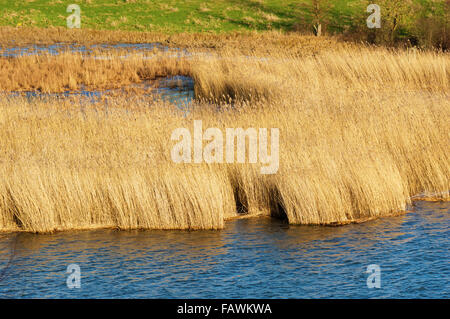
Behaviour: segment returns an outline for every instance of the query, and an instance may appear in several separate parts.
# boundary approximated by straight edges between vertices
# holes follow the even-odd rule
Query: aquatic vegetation
[[[170,75],[189,75],[188,61],[184,58],[161,53],[152,55],[150,59],[136,53],[123,58],[121,51],[110,54],[102,53],[102,51],[95,51],[87,55],[82,53],[64,52],[56,56],[51,54],[24,56],[17,58],[4,57],[0,58],[0,64],[3,71],[0,77],[0,91],[25,91],[34,90],[42,92],[63,92],[67,90],[79,90],[83,87],[84,89],[99,90],[119,88],[127,85]]]
[[[450,187],[449,128],[450,101],[449,96],[450,61],[449,54],[348,46],[330,48],[303,55],[296,53],[301,48],[280,52],[275,45],[260,47],[257,39],[253,55],[232,45],[215,52],[190,50],[191,56],[179,60],[163,55],[154,59],[145,59],[136,54],[124,60],[112,53],[107,60],[85,58],[76,53],[66,53],[55,56],[41,56],[0,59],[2,67],[8,68],[1,80],[2,90],[41,86],[42,90],[56,91],[70,84],[71,77],[75,88],[82,84],[98,87],[107,87],[142,81],[158,74],[183,74],[193,76],[197,100],[187,114],[162,101],[140,102],[118,95],[114,103],[107,106],[100,103],[87,107],[72,102],[29,100],[18,97],[0,97],[0,230],[20,230],[38,232],[101,227],[155,229],[221,229],[228,218],[263,215],[285,219],[292,224],[336,225],[362,221],[404,212],[412,197],[421,194],[436,194],[433,199],[448,200]],[[229,128],[278,128],[280,132],[279,171],[272,175],[261,175],[258,165],[234,163],[214,164],[176,164],[171,159],[171,134],[175,128],[191,128],[195,120],[202,120],[204,127]]]
[[[275,55],[277,49],[281,52],[292,52],[298,55],[310,55],[320,50],[332,50],[342,47],[356,47],[353,44],[341,41],[333,37],[323,37],[307,36],[296,33],[286,33],[278,31],[256,32],[236,32],[225,34],[203,33],[180,33],[172,34],[157,32],[110,31],[104,30],[86,29],[48,28],[17,28],[0,26],[0,41],[2,49],[13,48],[18,46],[41,45],[54,45],[83,46],[87,48],[101,44],[118,45],[122,47],[126,44],[159,44],[155,47],[201,49],[219,51],[223,49],[236,48],[245,54],[261,54],[267,52]]]

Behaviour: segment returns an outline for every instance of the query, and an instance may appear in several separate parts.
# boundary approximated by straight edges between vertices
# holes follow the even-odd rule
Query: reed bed
[[[153,32],[140,32],[112,30],[70,29],[63,27],[36,28],[30,27],[16,27],[0,26],[0,42],[2,48],[6,48],[38,44],[42,45],[57,44],[77,44],[87,46],[98,44],[137,43],[160,43],[168,47],[175,48],[202,49],[218,51],[234,48],[246,54],[256,53],[263,54],[268,53],[272,54],[276,51],[294,53],[298,55],[310,55],[316,52],[326,50],[333,50],[337,48],[344,48],[355,47],[355,45],[343,41],[335,37],[321,37],[307,36],[292,32],[271,31],[259,32],[254,31],[238,32],[232,32],[223,34],[209,33],[176,33],[172,34]]]
[[[166,76],[175,75],[189,75],[190,70],[189,63],[186,58],[155,52],[149,55],[144,55],[136,53],[125,56],[126,52],[119,50],[112,53],[107,53],[98,49],[87,55],[82,53],[62,52],[57,55],[50,54],[23,56],[19,58],[0,57],[0,64],[2,71],[0,77],[0,91],[30,91],[51,92],[76,91],[82,88],[86,90],[104,90],[121,88],[131,84]]]
[[[75,77],[78,86],[86,80],[86,74],[100,74],[97,83],[140,81],[138,70],[150,75],[164,67],[175,73],[188,74],[195,79],[196,100],[188,114],[162,101],[132,102],[119,96],[111,106],[95,105],[85,108],[72,101],[42,101],[0,97],[0,230],[19,230],[36,232],[107,227],[123,229],[221,229],[226,219],[242,216],[264,215],[285,219],[291,224],[338,225],[403,213],[414,196],[426,193],[436,200],[448,200],[450,185],[449,137],[450,111],[449,87],[450,59],[447,54],[428,52],[393,51],[377,48],[336,48],[332,54],[328,49],[312,55],[299,56],[290,52],[251,56],[231,47],[217,54],[195,54],[181,62],[170,61],[170,57],[142,60],[136,54],[127,61],[120,59],[83,61],[79,55],[69,53],[56,57],[23,57],[3,63],[21,63],[20,71],[41,58],[50,64],[70,61],[68,70],[55,71]],[[182,127],[192,130],[194,120],[202,120],[204,129],[215,126],[223,131],[227,128],[280,128],[280,167],[275,175],[260,175],[259,164],[218,163],[176,164],[171,159],[171,134],[174,129]],[[85,68],[78,68],[77,63],[93,63]]]

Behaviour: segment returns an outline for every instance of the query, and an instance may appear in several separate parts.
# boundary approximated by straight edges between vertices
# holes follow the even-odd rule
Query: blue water
[[[88,46],[76,44],[54,43],[56,44],[44,45],[34,44],[29,46],[19,47],[0,47],[0,57],[17,57],[31,55],[43,55],[41,54],[57,55],[63,52],[84,53],[91,53],[95,50],[125,50],[131,52],[148,52],[157,49],[161,51],[168,51],[170,50],[179,51],[179,49],[170,48],[159,43],[129,43],[107,44],[95,44]]]
[[[0,278],[0,297],[35,298],[387,298],[450,298],[449,229],[450,203],[437,203],[417,202],[410,213],[404,216],[385,218],[365,223],[339,227],[291,226],[271,219],[246,219],[227,222],[225,229],[220,231],[120,231],[106,230],[65,232],[48,235],[26,234],[0,234]],[[66,282],[68,264],[78,263],[81,271],[81,288],[68,289]],[[378,264],[381,270],[381,287],[368,289],[366,269],[369,264]],[[7,266],[11,250],[15,251],[13,261]]]
[[[150,83],[143,82],[132,86],[150,89],[151,94],[142,94],[140,99],[144,101],[150,97],[152,101],[158,99],[170,103],[181,109],[188,109],[191,105],[195,98],[194,87],[194,80],[186,76],[177,75],[162,78]],[[120,91],[120,89],[114,90],[95,91],[82,89],[77,91],[67,91],[59,93],[48,93],[37,91],[22,91],[0,92],[5,94],[9,97],[15,97],[20,96],[25,97],[30,103],[37,99],[42,100],[58,100],[67,99],[72,97],[76,97],[76,103],[85,104],[92,104],[101,102],[108,105],[108,101],[115,98],[108,95],[114,91]]]

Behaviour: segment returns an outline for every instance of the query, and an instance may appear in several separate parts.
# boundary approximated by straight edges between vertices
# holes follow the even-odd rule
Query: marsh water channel
[[[100,44],[87,46],[74,44],[67,44],[58,43],[49,45],[35,45],[20,47],[10,47],[0,48],[0,57],[13,58],[19,58],[23,56],[38,55],[57,55],[63,52],[70,52],[82,54],[92,54],[94,51],[101,54],[94,57],[100,59],[105,59],[109,57],[102,55],[101,52],[106,53],[110,51],[117,51],[123,53],[119,58],[127,59],[127,53],[140,53],[144,54],[157,50],[161,52],[169,53],[174,56],[186,56],[190,54],[185,50],[174,48],[170,48],[160,43],[149,43],[135,44],[131,43],[107,44]],[[194,80],[188,76],[178,75],[173,76],[160,77],[152,81],[145,81],[126,87],[129,89],[140,89],[147,92],[141,95],[143,99],[149,98],[158,99],[172,104],[181,109],[185,109],[189,107],[194,98]],[[85,103],[96,103],[100,101],[108,104],[108,100],[112,99],[114,94],[120,93],[121,89],[104,90],[102,91],[85,89],[83,86],[80,90],[52,93],[36,91],[26,91],[0,92],[10,97],[18,96],[22,96],[31,101],[35,99],[65,99],[73,97],[80,98]]]

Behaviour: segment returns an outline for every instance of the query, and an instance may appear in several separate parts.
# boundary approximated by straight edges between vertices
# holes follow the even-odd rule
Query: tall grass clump
[[[95,90],[103,90],[120,88],[127,85],[155,79],[155,78],[176,75],[189,75],[189,61],[182,57],[175,57],[163,52],[156,50],[147,54],[131,53],[118,50],[113,53],[96,50],[88,54],[69,52],[61,52],[57,55],[51,54],[21,56],[20,58],[0,57],[0,65],[3,71],[0,75],[0,91],[29,91],[52,92],[74,91],[82,89]]]
[[[7,104],[1,102],[1,145],[2,153],[0,197],[0,229],[24,230],[38,232],[49,232],[58,230],[102,227],[156,229],[221,229],[225,218],[235,214],[233,191],[227,180],[227,171],[223,169],[213,169],[207,165],[191,166],[174,166],[164,152],[159,151],[168,144],[166,138],[170,133],[162,119],[171,116],[166,110],[128,114],[112,110],[108,113],[96,110],[82,112],[56,104],[40,103],[30,105],[21,100]],[[171,127],[181,125],[175,122]]]
[[[69,229],[112,227],[123,229],[221,229],[226,219],[246,215],[265,215],[284,219],[293,224],[346,224],[404,212],[413,198],[420,194],[439,200],[448,200],[450,195],[449,124],[450,104],[449,93],[450,57],[442,53],[407,51],[365,47],[344,47],[303,55],[266,48],[266,55],[250,54],[232,47],[219,53],[193,54],[183,62],[167,61],[157,66],[158,59],[141,61],[136,54],[127,61],[113,55],[109,61],[88,60],[68,53],[57,58],[42,57],[49,66],[63,58],[77,64],[88,63],[88,68],[67,71],[67,75],[75,76],[81,85],[94,70],[108,80],[139,76],[138,70],[152,74],[152,70],[166,66],[174,74],[190,74],[195,80],[196,100],[187,114],[162,101],[133,102],[117,95],[113,106],[95,105],[88,107],[68,101],[29,101],[19,98],[0,97],[0,230],[19,230],[41,232]],[[177,164],[171,160],[171,132],[178,127],[192,129],[194,120],[202,120],[204,129],[214,126],[225,132],[226,128],[280,128],[280,167],[275,175],[261,175],[258,164],[221,163]],[[28,65],[24,57],[12,63]],[[18,78],[17,86],[27,82]]]

